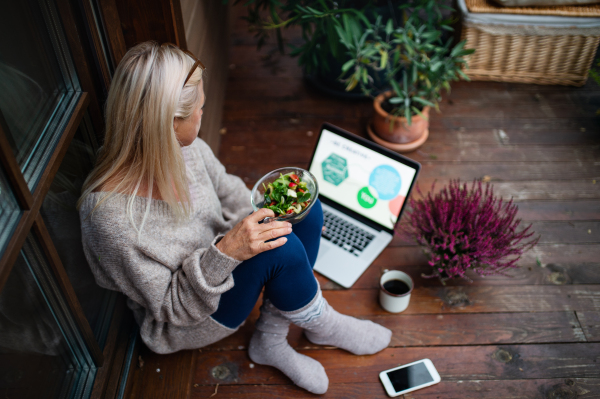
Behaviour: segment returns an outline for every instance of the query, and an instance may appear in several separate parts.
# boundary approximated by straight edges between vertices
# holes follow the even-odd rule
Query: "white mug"
[[[387,311],[393,313],[398,313],[403,311],[408,307],[411,293],[414,287],[414,283],[409,275],[401,271],[395,270],[385,270],[380,279],[380,293],[379,297],[381,306]],[[401,295],[391,293],[384,288],[384,284],[391,280],[400,280],[407,284],[409,288],[408,292]]]

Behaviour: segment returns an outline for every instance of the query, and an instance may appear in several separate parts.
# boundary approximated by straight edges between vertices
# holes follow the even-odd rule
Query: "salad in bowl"
[[[251,201],[254,211],[264,208],[272,209],[275,214],[275,218],[266,218],[262,223],[268,223],[273,220],[282,220],[287,221],[293,224],[303,220],[310,210],[318,196],[318,185],[315,177],[309,172],[301,168],[289,167],[285,167],[273,171],[265,175],[257,182],[252,190],[251,197]]]

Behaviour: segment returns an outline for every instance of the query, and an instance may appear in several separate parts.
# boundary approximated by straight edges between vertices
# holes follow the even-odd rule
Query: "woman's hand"
[[[287,242],[287,238],[281,236],[286,235],[292,232],[291,223],[287,222],[276,221],[264,224],[257,223],[267,217],[275,217],[274,211],[264,208],[262,208],[242,220],[217,243],[216,247],[224,254],[241,261],[247,260],[260,253],[269,250],[282,246]],[[264,242],[278,237],[278,239],[268,242]]]

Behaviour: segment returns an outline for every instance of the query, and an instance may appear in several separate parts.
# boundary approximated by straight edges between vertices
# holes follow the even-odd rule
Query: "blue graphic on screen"
[[[374,188],[377,192],[379,199],[386,200],[390,200],[394,198],[399,194],[402,183],[400,175],[396,169],[387,165],[382,165],[375,168],[370,175],[369,180],[369,185]]]

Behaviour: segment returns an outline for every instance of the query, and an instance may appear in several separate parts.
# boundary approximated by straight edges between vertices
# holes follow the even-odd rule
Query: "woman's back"
[[[97,203],[109,193],[100,190],[87,196],[80,207],[84,251],[99,285],[121,292],[130,298],[129,304],[141,326],[142,337],[149,347],[159,353],[170,352],[187,347],[198,347],[199,341],[212,339],[201,332],[207,328],[203,323],[216,308],[220,294],[231,288],[233,282],[229,276],[231,270],[240,263],[219,252],[213,245],[215,238],[227,231],[250,212],[249,193],[241,179],[227,174],[205,143],[198,138],[192,145],[181,149],[186,165],[192,208],[189,218],[178,219],[165,201],[136,196],[128,213],[129,197],[123,194],[115,194],[93,210]],[[166,323],[172,324],[171,332],[178,327],[189,329],[196,325],[199,329],[192,342],[176,340],[167,331]],[[137,232],[143,220],[144,224],[141,234]],[[215,330],[213,325],[207,331]]]

